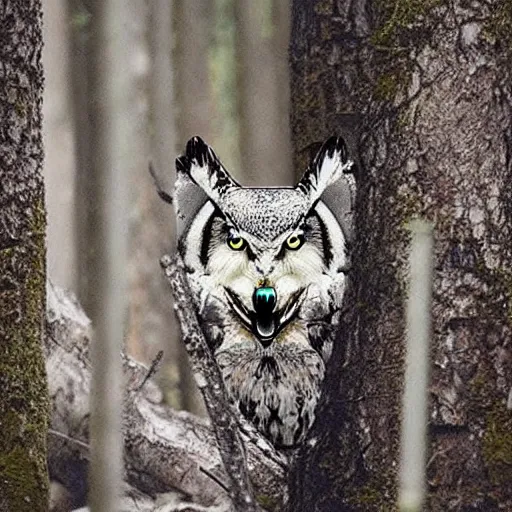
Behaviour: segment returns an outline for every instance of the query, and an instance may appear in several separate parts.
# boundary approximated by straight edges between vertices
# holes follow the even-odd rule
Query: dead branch
[[[185,273],[183,262],[177,254],[172,260],[169,256],[162,257],[161,264],[173,293],[177,315],[180,322],[183,340],[187,349],[196,383],[202,393],[220,451],[221,457],[229,479],[230,495],[236,510],[258,511],[258,507],[253,495],[252,487],[249,478],[246,459],[238,428],[235,414],[232,410],[218,366],[210,350],[199,323],[193,304],[192,296]]]

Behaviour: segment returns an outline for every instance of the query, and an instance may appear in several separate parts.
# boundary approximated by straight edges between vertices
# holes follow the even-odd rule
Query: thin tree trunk
[[[211,122],[213,109],[211,87],[209,57],[213,26],[212,17],[213,13],[212,2],[205,2],[201,0],[180,0],[175,3],[174,27],[176,32],[176,39],[175,58],[177,71],[175,76],[177,112],[177,141],[179,149],[183,148],[188,139],[196,135],[208,140],[212,132]]]
[[[91,4],[91,30],[89,67],[91,108],[91,198],[96,206],[95,226],[97,246],[90,263],[91,316],[95,325],[97,336],[91,350],[92,367],[91,412],[91,467],[89,499],[92,511],[119,511],[119,498],[123,473],[122,456],[123,449],[121,427],[122,392],[123,388],[121,354],[125,329],[127,280],[128,208],[129,183],[135,173],[139,149],[138,128],[140,121],[133,95],[133,78],[130,72],[131,57],[130,6],[123,0],[108,2],[97,0]]]
[[[81,0],[70,0],[68,4],[68,18],[70,30],[70,47],[69,62],[71,81],[71,97],[76,167],[74,185],[74,219],[76,267],[76,276],[75,289],[78,297],[86,312],[90,315],[92,306],[90,268],[92,259],[97,249],[96,227],[99,221],[97,214],[97,209],[92,192],[91,167],[92,135],[91,120],[90,73],[88,63],[90,59],[91,19],[91,12]]]
[[[283,16],[283,9],[278,0],[255,2],[251,0],[239,0],[234,3],[235,7],[238,86],[238,107],[240,127],[240,146],[243,184],[265,186],[292,185],[294,180],[291,168],[291,155],[289,135],[287,128],[288,117],[283,112],[286,107],[286,98],[282,83],[287,84],[289,80],[282,80],[287,68],[286,58],[282,58],[287,45],[286,28],[276,25],[276,16],[278,12]]]
[[[175,83],[176,87],[176,129],[175,140],[177,144],[160,169],[165,169],[170,176],[174,177],[174,159],[183,151],[188,138],[198,135],[208,140],[212,137],[213,102],[210,75],[210,47],[214,25],[212,19],[213,10],[212,3],[201,0],[181,0],[175,3],[174,23],[176,46],[174,53],[176,65]],[[202,399],[191,372],[187,354],[181,339],[175,347],[176,362],[179,366],[179,384],[181,392],[181,407],[192,412],[204,414],[205,410]],[[173,251],[175,244],[174,240],[175,234],[173,223],[172,244]],[[167,94],[172,95],[172,90],[167,89]],[[157,133],[156,137],[161,137],[163,133]]]
[[[42,114],[43,72],[41,59],[42,41],[42,6],[39,0],[23,2],[1,0],[0,5],[0,115],[1,125],[0,133],[0,390],[0,512],[45,512],[48,506],[48,479],[46,463],[46,442],[49,410],[45,368],[41,347],[45,311],[46,255],[45,241],[46,219],[42,170],[43,163]]]
[[[511,334],[512,202],[512,100],[511,37],[504,27],[512,21],[506,2],[495,2],[493,7],[483,2],[420,3],[363,1],[309,3],[294,1],[291,53],[292,73],[292,123],[296,163],[307,162],[310,145],[336,132],[347,136],[354,157],[359,160],[355,242],[352,257],[351,285],[345,299],[347,310],[326,381],[325,399],[320,406],[312,436],[316,442],[302,450],[292,477],[290,511],[362,510],[367,511],[395,510],[404,350],[404,304],[408,282],[406,260],[409,244],[407,221],[420,215],[434,224],[435,258],[429,423],[428,511],[512,510],[512,371]]]
[[[68,289],[74,289],[76,280],[75,253],[75,234],[73,218],[75,195],[74,191],[75,163],[73,132],[73,124],[71,114],[70,76],[69,69],[70,31],[65,0],[56,0],[43,3],[44,24],[43,29],[43,38],[45,42],[43,49],[43,64],[45,71],[45,87],[43,107],[44,122],[43,131],[45,154],[44,176],[45,180],[47,210],[48,214],[47,249],[48,273],[53,282]]]
[[[290,42],[291,26],[291,2],[288,0],[273,0],[272,10],[273,24],[273,41],[277,87],[278,107],[278,118],[281,149],[285,154],[281,157],[287,170],[287,182],[294,184],[299,180],[302,175],[297,169],[293,169],[292,156],[291,128],[290,123],[290,70],[288,52]]]
[[[214,0],[213,4],[215,8],[213,13],[214,27],[213,39],[210,50],[210,72],[212,87],[214,117],[213,122],[213,146],[235,178],[243,180],[243,174],[240,169],[239,124],[239,116],[237,111],[236,90],[236,47],[234,9],[234,0]]]

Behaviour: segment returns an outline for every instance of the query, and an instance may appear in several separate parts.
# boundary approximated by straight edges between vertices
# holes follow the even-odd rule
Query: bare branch
[[[226,392],[219,369],[206,341],[198,320],[193,304],[192,296],[185,273],[183,262],[177,254],[172,260],[169,256],[164,256],[161,261],[162,267],[171,286],[175,303],[175,307],[182,331],[183,339],[189,355],[194,376],[197,384],[201,391],[210,417],[222,460],[230,482],[230,494],[235,510],[255,511],[260,510],[253,495],[252,485],[249,478],[245,454],[238,429],[237,421]]]

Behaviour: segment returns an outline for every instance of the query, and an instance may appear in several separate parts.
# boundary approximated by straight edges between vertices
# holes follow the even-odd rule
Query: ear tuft
[[[296,188],[307,196],[312,207],[320,198],[325,189],[336,182],[345,174],[349,173],[353,163],[348,157],[348,151],[346,143],[342,137],[331,137],[324,143]]]
[[[177,182],[177,189],[189,191],[187,192],[205,199],[205,194],[214,204],[219,205],[223,197],[228,190],[239,185],[229,174],[223,166],[212,148],[199,137],[195,136],[188,141],[186,145],[185,155],[180,156],[176,160]],[[191,189],[189,185],[196,185]],[[194,188],[200,189],[193,192]]]
[[[194,162],[198,165],[201,166],[218,164],[218,159],[209,146],[198,136],[194,136],[187,142],[186,147],[186,156],[189,160]]]
[[[322,149],[328,157],[332,159],[337,152],[338,152],[341,163],[345,164],[348,160],[348,150],[345,142],[343,138],[341,137],[332,136],[325,142],[316,158],[322,158]]]

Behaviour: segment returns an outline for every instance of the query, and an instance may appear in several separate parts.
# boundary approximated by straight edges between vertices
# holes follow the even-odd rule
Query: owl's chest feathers
[[[268,348],[263,348],[256,339],[240,327],[236,326],[227,329],[222,343],[215,352],[215,356],[221,370],[228,392],[244,416],[277,445],[290,446],[301,442],[312,423],[325,371],[325,364],[319,353],[310,346],[307,339],[307,330],[301,321],[287,327]]]
[[[325,372],[325,362],[328,358],[332,344],[334,319],[330,316],[327,322],[322,319],[333,309],[329,294],[316,285],[308,287],[303,305],[297,317],[293,320],[265,347],[249,328],[242,323],[226,303],[223,289],[215,288],[205,295],[204,287],[198,286],[196,297],[198,309],[202,323],[220,369],[229,395],[244,416],[277,445],[290,446],[302,442],[314,419],[314,412],[318,401]]]

